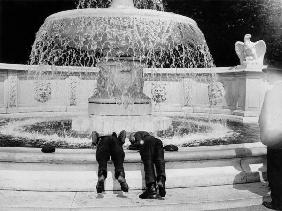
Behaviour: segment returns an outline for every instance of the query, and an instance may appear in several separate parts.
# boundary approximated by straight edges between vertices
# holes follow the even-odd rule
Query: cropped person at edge
[[[271,85],[270,89],[266,92],[259,120],[260,134],[261,142],[267,146],[267,176],[271,193],[272,202],[263,202],[263,205],[268,208],[278,210],[282,210],[282,70],[276,70],[271,70],[271,72],[267,72],[268,79]]]

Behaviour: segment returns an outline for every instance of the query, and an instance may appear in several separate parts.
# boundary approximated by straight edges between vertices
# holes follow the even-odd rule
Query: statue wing
[[[256,42],[254,46],[256,51],[257,57],[259,60],[263,59],[264,56],[266,51],[266,45],[264,41],[262,40],[260,40]]]
[[[235,44],[235,51],[240,60],[240,64],[243,64],[244,58],[245,60],[243,53],[244,47],[244,43],[240,41],[237,41]]]

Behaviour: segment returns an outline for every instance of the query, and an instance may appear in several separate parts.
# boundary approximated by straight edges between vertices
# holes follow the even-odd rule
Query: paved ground
[[[142,200],[137,197],[143,191],[135,190],[130,190],[129,193],[123,193],[119,191],[114,192],[110,191],[103,194],[98,194],[94,192],[52,192],[28,191],[0,190],[0,210],[87,210],[144,210],[165,211],[178,209],[176,211],[187,210],[268,210],[261,205],[263,200],[269,200],[267,184],[262,183],[248,183],[250,184],[231,185],[187,188],[176,188],[167,190],[167,195],[164,199],[152,200]]]
[[[191,170],[191,174],[187,175],[183,175],[183,171],[175,171],[177,176],[184,176],[184,180],[181,184],[189,182],[194,185],[183,188],[173,188],[167,190],[167,196],[162,200],[142,200],[137,197],[143,191],[139,190],[132,190],[124,194],[119,191],[109,191],[104,194],[98,194],[94,192],[96,183],[95,174],[91,170],[96,169],[92,150],[86,150],[87,152],[79,150],[58,150],[55,154],[48,155],[41,153],[40,149],[12,148],[0,148],[0,211],[13,210],[102,210],[124,210],[128,211],[141,210],[166,211],[171,210],[175,211],[198,210],[263,211],[268,210],[261,205],[264,200],[269,200],[267,183],[259,182],[233,185],[234,181],[234,174],[229,174],[230,167],[234,171],[258,174],[257,168],[253,168],[247,161],[255,156],[260,159],[256,162],[249,162],[255,165],[259,164],[259,169],[262,164],[261,156],[265,154],[265,149],[259,148],[239,147],[239,150],[232,150],[229,145],[225,151],[220,147],[211,154],[211,148],[205,148],[200,152],[191,152],[186,155],[200,157],[199,160],[192,159],[191,163],[182,157],[182,153],[177,153],[177,156],[173,156],[177,161],[174,168],[168,163],[171,169],[179,169],[187,168]],[[203,178],[214,180],[208,187],[194,187],[196,183],[202,182]],[[136,160],[135,153],[128,153],[127,158],[130,161]],[[136,162],[132,163],[129,162],[128,166],[135,165],[129,171],[140,169]],[[229,185],[224,181],[222,175],[226,175],[231,179]],[[246,180],[249,174],[239,174],[242,178],[241,182]],[[180,165],[184,159],[187,166]],[[91,173],[91,181],[86,180]],[[22,186],[29,186],[37,188],[25,188]],[[81,188],[81,183],[85,184],[85,188]],[[200,168],[206,169],[201,174]],[[63,189],[59,189],[60,186],[67,187]],[[132,178],[128,172],[128,179]],[[201,160],[209,158],[214,160]],[[76,187],[73,189],[68,189],[72,186]],[[240,169],[236,164],[239,162]],[[250,180],[253,182],[261,180]],[[176,177],[171,176],[170,180]],[[195,177],[193,171],[197,173]],[[204,177],[199,177],[199,175],[204,175]],[[71,181],[66,185],[66,181]]]
[[[32,191],[95,191],[95,186],[97,179],[97,172],[98,166],[95,160],[94,150],[88,149],[79,149],[75,150],[65,149],[58,149],[55,153],[49,154],[42,153],[40,148],[30,148],[2,147],[0,150],[0,189],[6,189]],[[239,183],[246,183],[264,181],[265,173],[264,156],[265,152],[265,148],[253,146],[249,146],[245,145],[227,146],[226,147],[218,146],[209,148],[205,147],[189,148],[189,151],[171,152],[165,153],[167,180],[167,187],[171,188],[203,186],[215,186]],[[124,165],[126,173],[126,178],[131,189],[141,189],[144,185],[144,173],[139,153],[126,151],[126,159]],[[109,164],[106,186],[106,190],[118,190],[119,186],[114,177],[114,169],[112,164]]]

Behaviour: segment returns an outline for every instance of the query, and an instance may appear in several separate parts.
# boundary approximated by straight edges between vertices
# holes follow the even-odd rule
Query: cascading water
[[[151,9],[155,10],[164,11],[165,5],[163,2],[163,0],[133,0],[134,7],[140,9]],[[77,9],[92,8],[107,8],[112,5],[112,0],[78,0],[77,3]]]
[[[98,129],[93,123],[100,124],[111,123],[106,127],[110,130],[119,129],[135,130],[139,129],[154,130],[154,122],[150,116],[152,112],[151,99],[143,93],[143,68],[180,68],[213,67],[213,61],[203,34],[194,20],[183,16],[165,12],[147,9],[135,9],[132,0],[105,1],[105,7],[111,3],[109,8],[89,8],[72,10],[60,12],[47,17],[37,34],[32,49],[30,57],[30,64],[35,65],[70,66],[100,67],[100,71],[97,81],[97,87],[95,92],[89,100],[88,114],[96,118],[91,123],[87,123],[89,130]],[[148,4],[149,1],[137,0],[133,2],[141,8],[148,7],[162,10],[161,2],[156,0],[154,4]],[[102,1],[94,0],[81,0],[77,7],[97,5]],[[206,81],[213,81],[213,73],[203,76]],[[169,123],[161,123],[157,121],[159,127],[166,128]],[[77,126],[83,125],[80,120],[73,124]],[[126,115],[131,118],[120,120]]]
[[[152,10],[134,8],[132,2],[128,1],[113,1],[111,8],[89,8],[65,11],[54,14],[48,17],[37,33],[30,57],[30,64],[43,64],[65,66],[96,66],[101,59],[112,57],[118,58],[127,57],[133,57],[135,61],[139,61],[146,64],[148,67],[167,68],[184,67],[182,68],[197,67],[209,67],[213,66],[213,61],[211,56],[203,34],[198,27],[195,21],[189,18],[180,15]],[[81,0],[81,4],[85,1]]]
[[[66,11],[49,16],[37,34],[30,57],[30,63],[39,65],[37,69],[31,72],[33,79],[44,79],[36,81],[35,92],[35,97],[38,102],[45,103],[51,94],[51,79],[66,79],[66,74],[61,74],[56,67],[58,65],[67,66],[69,72],[76,70],[76,76],[69,74],[68,82],[72,88],[78,86],[77,76],[81,73],[79,66],[89,66],[85,70],[96,66],[100,68],[99,76],[97,82],[97,90],[89,100],[90,116],[73,119],[54,113],[51,118],[40,114],[40,118],[4,119],[0,121],[0,146],[29,146],[42,147],[47,141],[57,147],[83,148],[92,146],[88,129],[104,133],[123,130],[129,131],[144,130],[154,132],[163,140],[164,144],[174,144],[185,147],[190,146],[226,144],[234,144],[248,142],[257,142],[259,131],[258,125],[249,125],[241,126],[234,122],[216,121],[212,124],[209,118],[197,118],[175,117],[170,119],[165,117],[154,117],[151,113],[150,100],[143,92],[143,67],[159,68],[164,67],[210,67],[214,65],[203,35],[193,20],[182,16],[147,9],[164,10],[160,0],[133,0],[135,7],[144,9],[140,10],[133,8],[130,0],[113,1],[109,0],[80,0],[78,4],[78,10]],[[200,75],[196,79],[213,84],[208,89],[218,90],[218,83],[212,83],[215,75],[211,74]],[[156,90],[155,101],[163,101],[162,90]],[[69,104],[76,104],[76,93],[70,93],[73,97]],[[112,8],[104,9],[91,9],[91,7],[108,7],[110,4]],[[125,109],[118,104],[125,104],[129,106]],[[215,95],[214,100],[219,93],[212,91]],[[162,80],[163,76],[156,80]],[[213,100],[209,104],[214,105]],[[228,123],[232,125],[229,129]],[[150,80],[150,76],[145,78]],[[185,82],[190,83],[190,79]]]

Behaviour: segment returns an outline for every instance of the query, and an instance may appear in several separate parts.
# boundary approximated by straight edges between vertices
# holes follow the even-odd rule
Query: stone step
[[[180,148],[178,152],[165,152],[165,158],[166,162],[180,161],[193,161],[210,160],[231,159],[235,158],[258,157],[262,157],[266,155],[266,148],[260,143],[248,143],[244,144],[240,144],[224,145],[212,146],[194,147]],[[16,162],[25,163],[23,162],[34,163],[38,162],[41,163],[65,163],[78,164],[80,163],[85,164],[92,163],[96,163],[95,156],[95,150],[91,149],[56,149],[56,153],[42,153],[40,148],[14,147],[0,147],[0,162],[6,161],[7,162]],[[136,163],[141,162],[139,153],[137,151],[125,150],[125,163]]]
[[[73,150],[63,149],[58,149],[54,154],[45,154],[40,152],[40,149],[32,148],[0,148],[0,189],[12,190],[47,191],[95,191],[97,179],[97,163],[95,160],[95,151],[88,149]],[[265,173],[266,169],[265,164],[265,148],[258,145],[233,145],[235,146],[202,147],[183,149],[179,152],[165,153],[167,180],[166,184],[168,188],[181,188],[232,184],[264,181]],[[143,167],[138,152],[126,151],[125,169],[126,178],[131,190],[145,188]],[[109,161],[108,170],[108,177],[106,181],[106,190],[120,190],[119,184],[114,178],[114,170],[113,166]]]
[[[107,191],[101,195],[94,192],[66,192],[22,191],[0,190],[0,210],[48,210],[94,210],[105,211],[109,210],[126,211],[145,210],[164,211],[179,210],[177,211],[198,210],[230,210],[237,211],[241,210],[256,211],[264,211],[269,210],[261,206],[263,200],[270,200],[267,195],[268,191],[267,185],[263,183],[250,183],[244,184],[217,186],[167,189],[167,196],[162,200],[142,200],[137,197],[142,192],[139,190],[131,190],[127,193],[123,193],[119,191]]]

